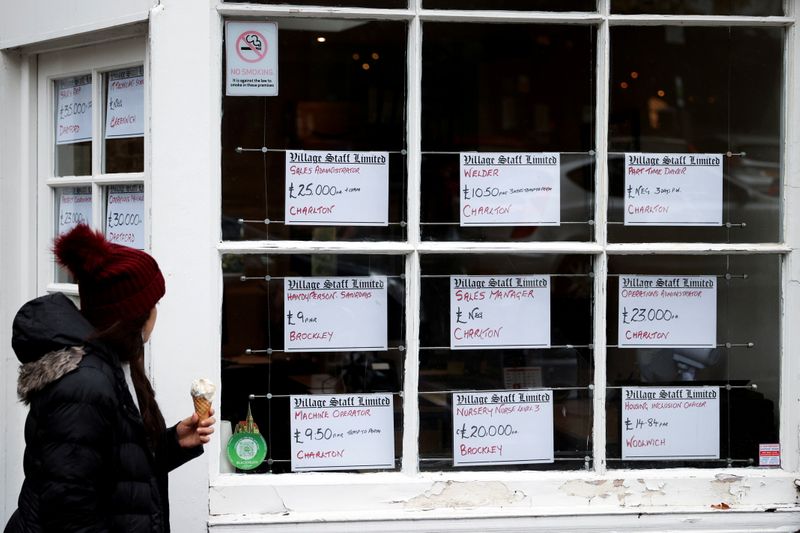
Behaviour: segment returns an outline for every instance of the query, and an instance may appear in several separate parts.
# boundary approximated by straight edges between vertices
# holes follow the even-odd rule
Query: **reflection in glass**
[[[55,211],[54,215],[55,224],[54,231],[56,236],[66,233],[79,224],[92,225],[92,189],[89,185],[79,187],[61,187],[54,189],[55,195]],[[60,283],[73,283],[74,280],[67,270],[56,264],[55,282]]]
[[[594,190],[593,157],[590,153],[594,144],[594,28],[573,26],[425,23],[423,45],[422,102],[422,235],[424,239],[459,240],[590,240]],[[459,151],[493,152],[560,152],[562,160],[562,225],[558,227],[459,228]]]
[[[289,407],[287,395],[294,394],[401,392],[404,367],[405,325],[404,305],[405,301],[404,258],[398,256],[320,255],[224,255],[222,261],[224,281],[221,348],[222,386],[221,420],[230,421],[232,426],[244,419],[250,404],[255,421],[268,441],[268,461],[251,473],[284,473],[290,471]],[[366,276],[370,275],[388,276],[388,351],[318,352],[284,352],[284,277],[337,276]],[[402,402],[400,396],[395,396],[395,414],[396,458],[398,466],[401,458],[402,426]],[[271,394],[277,397],[248,400],[250,394]]]
[[[435,255],[421,256],[420,355],[420,470],[452,469],[452,411],[450,391],[467,390],[488,391],[524,388],[569,388],[554,391],[555,464],[486,467],[482,469],[579,469],[587,467],[586,457],[591,455],[592,409],[588,386],[591,382],[593,363],[591,345],[592,331],[592,265],[590,256],[531,255]],[[551,349],[506,349],[450,350],[450,275],[476,275],[551,274]]]
[[[732,15],[755,16],[779,16],[784,14],[781,0],[713,0],[707,1],[683,0],[611,0],[611,13],[626,14],[664,14],[687,15]]]
[[[430,9],[499,10],[546,11],[596,11],[596,0],[470,0],[422,0],[422,8]]]
[[[667,26],[663,27],[614,27],[611,36],[611,82],[609,138],[609,240],[619,242],[677,241],[700,242],[780,242],[781,148],[781,114],[784,30],[780,28],[699,28]],[[623,227],[624,152],[683,153],[732,153],[723,161],[723,227]]]
[[[222,227],[224,240],[399,240],[405,238],[406,190],[405,124],[406,58],[407,29],[405,22],[376,22],[356,20],[307,19],[278,19],[280,92],[276,97],[224,97],[222,131]],[[389,151],[389,227],[380,227],[284,225],[285,181],[285,150],[368,151]],[[256,150],[237,152],[237,147]]]
[[[54,176],[75,176],[90,175],[92,171],[92,81],[91,74],[79,76],[54,81],[54,141],[55,145]]]
[[[758,444],[778,442],[778,411],[780,372],[780,258],[773,256],[671,256],[646,257],[610,257],[608,287],[608,360],[607,449],[609,463],[612,467],[627,468],[691,466],[696,467],[721,467],[729,457],[735,466],[746,466],[758,463]],[[720,432],[720,461],[685,461],[621,462],[620,386],[669,386],[722,386]],[[626,349],[617,348],[618,274],[665,275],[717,275],[717,349],[689,350],[671,348],[648,348]]]

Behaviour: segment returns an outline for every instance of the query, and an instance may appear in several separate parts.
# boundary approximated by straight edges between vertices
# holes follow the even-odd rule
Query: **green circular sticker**
[[[232,435],[227,444],[227,451],[229,459],[232,465],[238,469],[243,470],[250,470],[256,468],[264,462],[267,452],[267,445],[265,440],[260,433],[239,432]]]

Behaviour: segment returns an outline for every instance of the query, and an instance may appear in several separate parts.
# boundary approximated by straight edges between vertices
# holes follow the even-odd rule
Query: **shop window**
[[[607,459],[610,468],[647,468],[684,466],[716,468],[727,466],[740,467],[759,465],[759,444],[778,443],[778,422],[780,359],[779,331],[780,327],[780,258],[773,256],[720,256],[660,256],[657,261],[641,256],[610,257],[608,282]],[[642,396],[653,393],[657,401],[649,402],[622,393],[626,388]],[[691,394],[709,392],[709,398],[694,399]],[[675,396],[662,396],[662,391],[675,391]],[[705,422],[705,427],[692,426],[699,420]]]
[[[337,470],[396,470],[402,458],[402,398],[405,355],[405,291],[404,258],[400,256],[306,254],[258,255],[227,255],[223,257],[222,371],[223,389],[221,418],[234,423],[245,420],[249,412],[262,435],[266,437],[267,451],[263,464],[242,472],[259,473],[284,473],[302,469],[311,459],[300,455],[328,442],[349,442],[354,437],[346,431],[375,430],[373,418],[349,408],[326,415],[315,427],[323,438],[305,437],[306,428],[296,429],[300,420],[290,415],[292,397],[336,398],[340,395],[362,394],[365,399],[392,397],[393,438],[379,441],[387,449],[392,463],[379,468],[363,466],[353,455],[336,458],[346,465]],[[384,347],[369,347],[359,342],[360,347],[343,347],[339,337],[350,332],[358,341],[374,339],[374,335],[357,333],[360,327],[380,329]],[[316,288],[297,292],[289,280],[321,285]],[[325,281],[345,283],[335,290],[325,289]],[[326,335],[336,324],[340,326],[332,338]],[[363,305],[378,303],[365,315]],[[331,426],[340,416],[342,424]],[[330,428],[346,427],[341,433]],[[354,287],[356,282],[371,289]],[[297,444],[306,446],[298,451]]]
[[[616,242],[667,241],[702,242],[780,242],[782,90],[784,29],[776,28],[695,28],[670,26],[641,28],[629,27],[611,29],[611,66],[609,144],[609,240]],[[695,178],[686,174],[684,191],[670,192],[680,176],[651,176],[633,181],[633,192],[627,189],[625,154],[658,154],[701,157],[705,154],[715,160],[713,182],[707,186],[690,183]],[[688,159],[660,169],[639,165],[636,170],[696,173],[697,168]],[[664,215],[630,217],[635,208],[662,208]],[[701,208],[691,195],[718,195],[713,205]],[[683,202],[688,210],[705,209],[705,217],[677,214]],[[636,193],[636,184],[648,190]],[[747,52],[758,49],[758,55]]]
[[[612,13],[627,14],[641,14],[639,13],[674,15],[732,15],[755,16],[779,16],[784,14],[782,2],[778,0],[767,0],[755,2],[748,0],[715,0],[703,2],[688,0],[611,0],[611,7]]]
[[[40,200],[40,209],[49,217],[44,227],[53,228],[42,235],[42,247],[49,251],[53,237],[65,233],[81,222],[104,231],[110,242],[145,249],[144,214],[145,76],[143,64],[143,44],[130,41],[119,41],[93,53],[81,48],[40,56],[39,79],[39,157],[40,181],[44,187]],[[45,286],[55,283],[75,283],[67,272],[50,263],[48,271],[42,270],[41,279]],[[80,72],[65,77],[61,72]]]
[[[424,23],[422,90],[422,157],[421,232],[424,240],[522,241],[591,240],[593,233],[594,179],[594,28],[575,26],[547,26],[433,23]],[[521,154],[521,162],[553,158],[553,166],[530,165],[517,167],[540,173],[536,180],[511,181],[497,188],[482,177],[467,186],[463,173],[499,172],[498,167],[481,164],[484,159],[513,158]],[[477,162],[474,168],[464,165],[467,155]],[[484,215],[485,209],[502,211]]]
[[[406,149],[405,142],[406,52],[407,29],[404,22],[318,19],[277,19],[280,81],[277,96],[225,96],[222,132],[223,185],[222,190],[222,231],[224,240],[403,240],[406,234]],[[379,195],[389,204],[364,217],[347,208],[344,202],[370,203],[366,186],[380,187]],[[325,157],[338,157],[350,163],[334,170],[354,170],[366,180],[335,180],[327,172]],[[356,157],[380,162],[372,166],[352,165]],[[307,214],[310,207],[323,212]]]

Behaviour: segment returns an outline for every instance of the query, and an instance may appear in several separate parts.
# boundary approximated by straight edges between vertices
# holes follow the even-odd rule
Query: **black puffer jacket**
[[[6,533],[51,531],[66,532],[169,532],[167,473],[202,452],[202,447],[186,450],[178,445],[175,427],[167,429],[156,452],[152,454],[147,444],[142,421],[128,388],[117,357],[99,344],[85,341],[94,330],[70,300],[60,293],[31,300],[21,308],[14,321],[13,347],[21,364],[17,394],[30,408],[25,425],[24,482],[20,493],[17,510],[6,527]]]

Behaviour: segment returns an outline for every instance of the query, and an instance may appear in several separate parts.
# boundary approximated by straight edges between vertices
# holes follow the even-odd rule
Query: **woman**
[[[164,279],[154,259],[143,252],[107,242],[103,235],[81,224],[55,241],[55,258],[72,273],[78,282],[81,310],[60,292],[33,300],[23,306],[14,319],[12,345],[22,365],[18,383],[18,397],[30,407],[25,426],[24,480],[16,511],[6,527],[6,532],[51,531],[82,531],[169,532],[167,472],[201,454],[213,431],[214,417],[198,422],[196,413],[167,429],[144,369],[144,349],[156,320],[156,304],[165,293]]]

